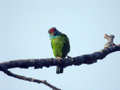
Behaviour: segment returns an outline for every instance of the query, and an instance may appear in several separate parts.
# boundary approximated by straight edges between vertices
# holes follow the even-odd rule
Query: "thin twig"
[[[60,65],[59,61],[57,59],[51,58],[47,58],[43,59],[35,59],[19,60],[14,60],[6,62],[0,63],[0,71],[2,71],[9,76],[24,80],[32,82],[41,83],[45,84],[46,85],[54,90],[62,90],[52,85],[45,80],[40,80],[32,78],[19,75],[13,73],[9,71],[8,70],[8,69],[15,68],[25,68],[34,67],[36,69],[40,68],[45,67],[57,66]],[[68,66],[74,65],[78,65],[76,66],[83,64],[92,64],[96,62],[98,61],[96,60],[100,60],[104,58],[111,53],[118,51],[120,51],[120,44],[118,45],[114,44],[113,39],[115,38],[111,38],[111,35],[107,35],[106,33],[105,37],[108,41],[105,45],[104,49],[101,50],[90,54],[87,54],[75,57],[66,58],[63,60],[61,60],[62,64],[62,65],[64,68]]]
[[[62,90],[52,85],[45,80],[40,80],[32,78],[19,75],[13,73],[5,69],[2,69],[3,72],[9,76],[23,80],[29,81],[30,82],[41,83],[51,88],[53,89],[51,90]]]

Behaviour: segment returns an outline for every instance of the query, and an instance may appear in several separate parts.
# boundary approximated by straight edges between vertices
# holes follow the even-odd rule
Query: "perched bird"
[[[57,60],[61,61],[60,60],[65,58],[70,50],[70,46],[68,37],[63,33],[59,31],[54,27],[53,27],[51,28],[50,28],[48,32],[50,37],[51,43],[52,48],[54,56],[58,59]],[[57,74],[62,73],[63,73],[63,69],[62,65],[58,66],[57,65],[56,72]]]

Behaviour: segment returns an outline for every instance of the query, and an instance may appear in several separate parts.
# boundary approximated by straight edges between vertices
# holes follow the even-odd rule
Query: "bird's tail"
[[[63,67],[61,66],[57,66],[56,69],[56,73],[58,74],[63,73]]]

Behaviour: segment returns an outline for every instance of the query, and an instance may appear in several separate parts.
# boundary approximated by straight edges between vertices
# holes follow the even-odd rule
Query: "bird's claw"
[[[57,60],[61,61],[63,59],[60,57],[56,57]]]

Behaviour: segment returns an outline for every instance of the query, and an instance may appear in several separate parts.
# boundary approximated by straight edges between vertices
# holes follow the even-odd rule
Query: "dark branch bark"
[[[2,71],[8,75],[16,78],[32,82],[41,83],[42,83],[51,88],[54,90],[62,90],[48,83],[47,81],[43,80],[39,80],[31,78],[30,78],[23,76],[15,74],[7,70],[7,69],[16,68],[24,68],[35,67],[36,69],[39,68],[45,67],[56,66],[61,64],[65,67],[73,65],[89,64],[91,64],[97,62],[97,60],[105,58],[107,55],[113,52],[120,51],[120,45],[116,45],[111,47],[105,48],[103,50],[95,52],[91,54],[88,54],[84,55],[71,58],[67,58],[61,61],[63,63],[61,63],[57,60],[53,58],[43,59],[33,59],[21,60],[7,61],[9,62],[0,63],[0,71]]]
[[[41,83],[42,83],[47,86],[53,89],[54,90],[62,90],[52,85],[45,80],[40,80],[32,78],[19,75],[13,73],[7,70],[2,68],[2,71],[9,76],[20,79],[25,80],[30,82]]]
[[[2,71],[6,74],[13,77],[24,80],[32,82],[41,83],[42,83],[48,86],[54,90],[59,90],[61,89],[57,88],[54,86],[48,83],[47,81],[43,80],[39,80],[31,78],[30,78],[23,76],[15,74],[9,71],[8,70],[8,69],[15,68],[25,68],[34,67],[36,69],[44,67],[48,67],[62,65],[64,68],[72,65],[90,64],[92,64],[96,62],[98,61],[96,60],[100,60],[104,58],[108,55],[113,52],[120,51],[120,45],[115,45],[113,42],[114,36],[112,35],[108,35],[106,33],[104,37],[109,41],[105,44],[104,49],[101,50],[90,54],[87,54],[75,57],[69,58],[71,57],[67,58],[66,58],[60,61],[54,58],[37,59],[33,59],[19,60],[13,60],[6,62],[4,62],[0,63],[0,71]]]
[[[62,59],[60,63],[57,59],[53,58],[39,59],[33,59],[19,60],[15,60],[6,62],[0,63],[0,71],[2,71],[1,68],[7,69],[16,68],[25,68],[34,67],[36,69],[44,67],[56,66],[62,64],[63,67],[67,67],[73,65],[89,64],[91,64],[97,62],[97,60],[103,59],[104,58],[109,54],[113,52],[120,51],[120,45],[116,45],[111,47],[105,48],[103,50],[99,51],[89,54],[79,56],[71,58],[67,58],[63,60]]]

